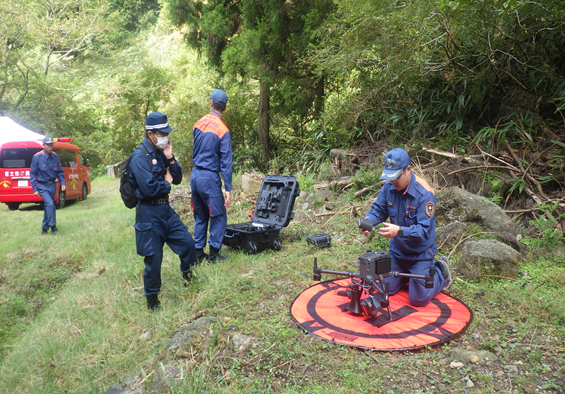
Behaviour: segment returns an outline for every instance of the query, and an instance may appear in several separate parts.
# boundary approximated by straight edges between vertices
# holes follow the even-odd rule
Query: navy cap
[[[53,138],[50,136],[45,136],[43,140],[43,144],[49,144],[53,143]]]
[[[386,153],[384,160],[385,167],[380,177],[381,179],[392,180],[397,179],[400,175],[402,170],[410,165],[410,158],[408,154],[404,149],[400,148],[395,148]]]
[[[228,99],[227,95],[223,90],[219,89],[216,89],[212,91],[210,98],[214,103],[221,105],[225,107],[227,105]]]
[[[167,133],[171,133],[172,129],[169,125],[167,119],[167,115],[159,112],[153,112],[147,116],[146,121],[146,130],[156,130]]]

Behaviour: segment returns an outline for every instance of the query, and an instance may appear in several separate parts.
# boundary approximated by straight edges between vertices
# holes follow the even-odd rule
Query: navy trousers
[[[44,203],[44,214],[42,224],[42,230],[47,231],[51,227],[56,225],[56,209],[54,201],[55,198],[56,186],[55,182],[50,184],[42,183],[37,182],[37,190]]]
[[[427,305],[437,294],[441,292],[446,283],[440,267],[436,267],[436,273],[434,277],[434,287],[429,289],[425,288],[423,279],[407,278],[395,278],[389,277],[384,280],[389,283],[389,294],[396,294],[409,280],[409,301],[412,306],[422,307]],[[408,273],[418,275],[427,275],[431,266],[435,264],[433,258],[426,260],[415,261],[410,259],[396,257],[391,254],[391,271],[396,272]]]
[[[180,261],[180,270],[184,273],[190,272],[191,268],[196,262],[196,255],[193,238],[174,210],[168,205],[138,205],[136,209],[136,221],[135,225],[137,253],[144,258],[145,267],[144,274],[144,289],[146,295],[153,295],[159,293],[161,286],[161,267],[163,256],[163,247],[166,242],[173,252],[179,255]]]
[[[219,250],[221,248],[227,225],[227,214],[224,205],[224,197],[222,192],[220,174],[205,170],[199,169],[195,167],[192,171],[191,178],[192,202],[192,207],[195,221],[194,228],[194,235],[196,248],[200,249],[205,248],[209,222],[209,228],[210,236],[208,240],[209,245]]]

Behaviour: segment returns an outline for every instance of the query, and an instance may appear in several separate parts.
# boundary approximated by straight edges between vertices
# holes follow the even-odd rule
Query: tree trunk
[[[322,75],[318,81],[317,85],[316,86],[316,90],[314,104],[314,110],[313,115],[314,119],[318,119],[320,118],[323,107],[325,92],[325,85],[324,76]]]
[[[269,145],[270,124],[269,109],[270,105],[269,100],[269,87],[267,82],[261,79],[260,84],[259,109],[258,136],[258,140],[263,152],[265,164],[270,158]]]

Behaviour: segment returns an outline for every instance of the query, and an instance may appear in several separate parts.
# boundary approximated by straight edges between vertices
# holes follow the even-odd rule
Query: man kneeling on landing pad
[[[436,272],[433,288],[426,288],[423,279],[395,277],[389,277],[384,280],[389,283],[389,294],[394,294],[399,291],[404,284],[409,280],[409,300],[411,305],[419,307],[425,306],[443,289],[450,289],[452,281],[447,257],[441,257],[438,261],[434,261],[437,253],[435,222],[435,195],[433,190],[427,182],[414,174],[411,170],[409,154],[403,149],[395,148],[386,154],[384,160],[385,168],[380,178],[388,181],[383,186],[376,201],[366,215],[366,219],[370,220],[374,226],[381,223],[385,226],[378,230],[379,235],[390,238],[390,246],[391,270],[416,275],[426,275],[429,271],[430,266],[435,265],[439,268]],[[370,230],[359,229],[365,236],[369,235]],[[384,221],[390,217],[390,224]]]

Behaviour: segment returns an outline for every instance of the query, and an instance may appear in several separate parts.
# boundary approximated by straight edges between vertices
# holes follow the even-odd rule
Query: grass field
[[[222,264],[197,266],[197,281],[186,288],[181,281],[178,258],[165,246],[160,298],[163,308],[156,313],[146,310],[142,279],[143,261],[135,252],[134,211],[125,208],[118,196],[118,180],[102,177],[93,181],[93,192],[86,201],[71,202],[56,214],[61,237],[40,236],[42,212],[37,206],[24,205],[15,213],[0,205],[0,393],[102,393],[126,378],[139,374],[146,377],[147,393],[151,392],[152,372],[159,363],[171,363],[182,369],[185,379],[173,393],[226,392],[348,393],[473,392],[559,392],[565,375],[565,263],[546,257],[522,266],[528,277],[514,281],[455,281],[451,294],[463,300],[475,313],[474,323],[463,336],[441,347],[413,353],[382,354],[333,345],[303,333],[289,317],[289,304],[304,289],[314,282],[298,273],[311,273],[313,257],[330,269],[353,270],[351,261],[368,249],[384,249],[387,244],[377,238],[367,244],[354,227],[355,219],[344,214],[314,225],[295,221],[280,232],[284,249],[252,255],[227,250],[231,260]],[[195,346],[191,356],[170,358],[164,350],[176,329],[201,315],[213,318],[213,334],[206,345]],[[453,369],[448,366],[451,351],[456,348],[492,351],[500,360],[490,365]],[[230,349],[229,334],[233,328],[254,338],[254,347],[240,355]],[[304,242],[307,234],[324,231],[341,240],[328,249],[317,250]],[[228,214],[230,223],[244,222],[254,203],[236,199]],[[509,375],[507,365],[518,365],[519,374]],[[183,221],[192,229],[192,217],[182,216]],[[140,338],[150,330],[150,341]],[[469,379],[475,384],[471,389],[466,383]]]

